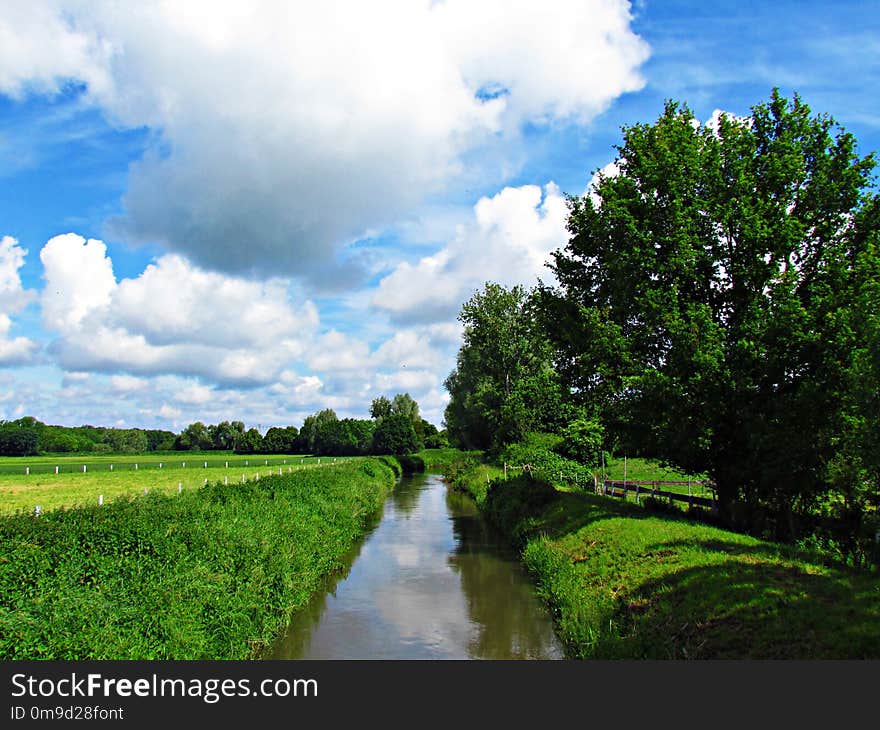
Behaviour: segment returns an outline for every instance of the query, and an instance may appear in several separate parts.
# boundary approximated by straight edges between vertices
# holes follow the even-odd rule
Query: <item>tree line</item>
[[[875,549],[880,523],[880,207],[874,185],[875,155],[860,156],[856,139],[827,115],[814,115],[797,95],[787,100],[775,89],[769,101],[756,105],[745,119],[722,114],[714,124],[698,124],[688,106],[669,101],[656,122],[624,128],[616,159],[617,174],[600,175],[587,195],[569,198],[568,243],[551,256],[555,282],[508,289],[490,282],[460,310],[465,336],[447,385],[451,398],[444,418],[453,445],[497,451],[536,432],[557,434],[566,448],[584,448],[581,460],[594,461],[601,450],[656,457],[687,472],[705,474],[714,484],[727,523],[776,539],[823,543],[859,562]]]
[[[447,445],[445,434],[420,416],[418,404],[407,392],[390,399],[379,395],[370,405],[370,419],[339,418],[333,409],[324,409],[306,417],[301,427],[289,426],[270,427],[264,436],[257,428],[247,428],[242,421],[227,421],[207,425],[200,421],[187,425],[179,434],[165,430],[103,428],[92,426],[68,427],[47,425],[32,417],[0,422],[0,455],[20,456],[48,453],[141,453],[172,450],[231,451],[238,453],[284,454],[303,453],[322,455],[409,454],[426,447],[435,448]]]

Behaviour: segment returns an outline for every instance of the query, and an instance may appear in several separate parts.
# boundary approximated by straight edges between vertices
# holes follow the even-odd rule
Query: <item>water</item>
[[[471,499],[449,490],[438,475],[418,475],[401,479],[386,503],[380,521],[351,555],[348,573],[331,577],[308,606],[297,612],[274,648],[272,659],[560,659],[565,658],[548,614],[535,595],[533,587],[511,547],[482,519]]]

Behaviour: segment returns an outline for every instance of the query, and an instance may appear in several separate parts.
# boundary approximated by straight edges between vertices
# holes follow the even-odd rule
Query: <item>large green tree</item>
[[[623,428],[637,445],[687,470],[708,473],[717,485],[724,510],[730,512],[735,500],[783,517],[773,525],[778,532],[795,532],[795,514],[807,514],[828,489],[828,469],[847,430],[841,403],[862,414],[871,410],[847,395],[859,366],[877,372],[858,339],[871,324],[863,321],[866,277],[876,276],[878,201],[870,186],[873,156],[859,157],[855,139],[827,116],[814,116],[799,97],[788,100],[774,90],[769,102],[756,105],[746,119],[721,114],[716,125],[699,125],[688,108],[669,101],[657,122],[625,128],[616,163],[620,174],[601,177],[592,194],[570,200],[569,243],[553,257],[558,289],[542,289],[542,317],[555,345],[557,369],[578,398],[601,406],[606,423]]]
[[[463,306],[458,318],[464,326],[463,342],[457,357],[456,367],[444,382],[451,400],[445,411],[445,421],[450,442],[468,449],[493,449],[519,440],[529,431],[558,430],[570,417],[557,376],[551,365],[548,341],[536,322],[531,310],[529,293],[520,285],[509,289],[495,283],[487,283],[482,291],[477,292]]]

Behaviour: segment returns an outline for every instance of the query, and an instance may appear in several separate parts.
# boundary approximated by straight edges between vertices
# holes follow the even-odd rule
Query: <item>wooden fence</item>
[[[668,499],[671,503],[676,501],[687,503],[689,507],[698,506],[707,507],[713,510],[717,510],[717,501],[713,492],[713,497],[709,498],[696,496],[690,493],[686,494],[664,490],[662,486],[689,486],[689,491],[694,487],[703,487],[709,485],[701,481],[630,481],[604,480],[597,490],[599,494],[626,499],[628,494],[632,493],[637,504],[643,496],[650,496],[656,498]]]

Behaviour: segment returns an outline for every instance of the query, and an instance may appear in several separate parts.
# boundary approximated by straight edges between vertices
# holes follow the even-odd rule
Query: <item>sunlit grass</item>
[[[22,510],[32,513],[37,505],[43,511],[64,507],[96,505],[102,496],[105,503],[122,496],[134,496],[148,491],[165,494],[194,489],[204,485],[205,481],[234,484],[343,461],[345,457],[263,456],[221,456],[205,454],[176,454],[170,457],[70,457],[64,462],[37,457],[15,460],[16,473],[0,473],[0,515]],[[24,474],[25,467],[31,468],[32,474]],[[59,474],[54,473],[55,465],[59,466]],[[84,463],[87,471],[81,471]]]

